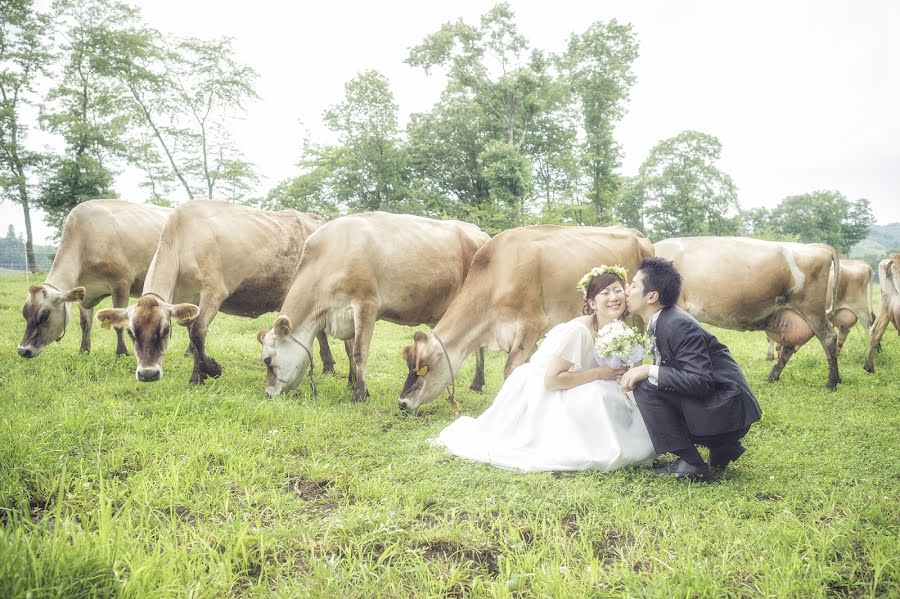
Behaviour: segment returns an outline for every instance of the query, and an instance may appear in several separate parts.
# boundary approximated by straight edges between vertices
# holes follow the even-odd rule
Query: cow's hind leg
[[[354,332],[353,352],[352,359],[356,367],[356,379],[353,387],[352,402],[362,402],[369,396],[365,380],[366,363],[376,320],[377,310],[376,306],[367,303],[353,304]]]
[[[82,335],[80,351],[88,354],[91,350],[91,334],[93,323],[93,308],[85,308],[80,302],[78,305]]]
[[[193,349],[194,367],[190,381],[191,385],[201,384],[209,377],[218,378],[221,374],[221,368],[217,362],[207,354],[205,344],[208,328],[225,298],[225,294],[206,294],[201,296],[199,313],[190,326],[189,332],[191,345]]]
[[[772,362],[775,358],[775,342],[771,340],[768,340],[767,360]]]
[[[829,321],[823,317],[821,320],[815,320],[808,323],[822,345],[825,352],[829,369],[828,380],[825,386],[829,389],[834,390],[841,381],[838,368],[837,359],[837,337]]]
[[[888,308],[887,308],[883,299],[882,304],[882,308],[874,323],[871,328],[869,342],[868,352],[864,367],[867,372],[875,373],[874,362],[875,354],[880,344],[881,339],[886,331],[890,321]]]
[[[792,346],[782,345],[779,354],[778,359],[774,365],[768,377],[768,382],[775,382],[779,380],[781,373],[792,355],[796,352],[796,348]]]
[[[485,383],[484,374],[484,348],[479,348],[476,353],[476,368],[474,377],[470,386],[470,389],[477,392],[481,392]]]
[[[335,370],[334,368],[335,362],[326,335],[324,331],[320,331],[316,336],[319,344],[319,352],[322,363],[322,372],[325,374],[335,374]]]
[[[113,289],[112,298],[113,308],[127,308],[129,297],[129,284],[121,284]],[[116,356],[125,356],[129,355],[127,347],[124,338],[124,327],[116,327],[117,342],[116,351]]]
[[[357,378],[357,373],[356,364],[353,358],[353,340],[345,340],[344,343],[345,350],[347,355],[349,364],[348,387],[352,388],[355,386]]]

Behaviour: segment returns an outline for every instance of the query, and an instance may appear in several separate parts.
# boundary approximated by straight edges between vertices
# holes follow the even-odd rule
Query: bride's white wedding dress
[[[656,455],[642,418],[632,399],[613,381],[597,381],[560,391],[549,391],[544,384],[545,372],[552,357],[558,357],[573,364],[571,371],[598,366],[591,331],[578,319],[555,326],[550,331],[529,362],[515,369],[504,383],[492,405],[478,418],[461,416],[442,431],[435,442],[459,457],[526,472],[543,471],[593,470],[610,471],[627,466],[649,463]]]

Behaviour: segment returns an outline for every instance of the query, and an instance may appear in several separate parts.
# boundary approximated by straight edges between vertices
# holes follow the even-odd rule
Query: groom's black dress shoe
[[[710,480],[710,471],[708,466],[704,463],[702,467],[690,464],[681,459],[679,459],[662,467],[654,469],[653,476],[661,476],[672,475],[677,478],[689,480],[694,482]]]
[[[736,461],[747,449],[739,443],[734,446],[724,449],[714,451],[710,450],[710,466],[714,471],[719,472],[724,471],[730,462]]]

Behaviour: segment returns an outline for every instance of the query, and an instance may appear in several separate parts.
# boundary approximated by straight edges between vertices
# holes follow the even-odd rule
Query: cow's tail
[[[831,260],[834,273],[834,278],[831,299],[831,306],[826,310],[826,314],[830,317],[837,308],[837,298],[840,280],[840,259],[838,254],[834,247],[826,244],[821,244],[831,253]]]
[[[868,272],[868,279],[866,288],[867,306],[869,314],[870,320],[870,327],[873,325],[876,319],[876,316],[873,310],[872,301],[872,290],[873,280],[875,276],[875,271],[869,267]]]

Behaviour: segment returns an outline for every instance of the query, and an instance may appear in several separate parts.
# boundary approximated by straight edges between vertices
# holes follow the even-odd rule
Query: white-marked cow
[[[134,343],[137,360],[136,378],[146,383],[160,379],[163,373],[162,362],[171,332],[170,321],[173,317],[178,325],[190,326],[189,334],[194,360],[194,369],[190,381],[194,385],[221,374],[219,364],[207,354],[205,344],[208,327],[218,311],[236,315],[252,317],[275,310],[281,305],[299,261],[305,239],[324,222],[319,216],[291,211],[267,212],[221,201],[200,200],[186,202],[175,209],[162,232],[139,301],[132,307],[101,310],[96,316],[104,325],[125,326]],[[319,334],[320,350],[325,370],[333,370],[333,360],[324,335]]]
[[[44,284],[30,286],[22,312],[26,322],[25,334],[17,350],[22,357],[34,358],[49,344],[62,338],[69,320],[71,302],[79,302],[80,319],[82,332],[81,351],[89,352],[91,348],[91,331],[93,323],[93,308],[106,297],[112,296],[113,307],[126,307],[130,296],[139,296],[160,235],[171,209],[119,200],[103,199],[84,202],[74,207],[66,217],[58,250]],[[127,355],[122,328],[117,326],[117,355]]]
[[[824,348],[829,368],[827,387],[833,390],[840,381],[837,363],[836,335],[827,316],[827,307],[835,304],[836,289],[840,287],[840,260],[832,247],[822,244],[784,243],[737,237],[691,237],[665,240],[655,243],[656,255],[672,260],[684,279],[680,305],[699,321],[716,326],[743,331],[764,330],[771,339],[782,345],[780,355],[769,376],[769,381],[776,381],[792,354],[809,339],[808,331],[812,331]],[[829,272],[832,267],[837,274],[837,287],[833,287],[831,297],[827,296]]]
[[[873,275],[871,267],[862,260],[840,259],[840,283],[837,293],[837,305],[828,307],[828,318],[837,331],[837,350],[839,354],[850,332],[858,322],[863,328],[867,344],[870,336],[870,329],[874,320],[870,298],[870,286]],[[829,274],[828,288],[826,297],[830,303],[834,284],[833,268]],[[767,359],[774,360],[776,344],[770,339]],[[813,331],[807,330],[807,341],[813,337]]]
[[[580,314],[583,298],[576,286],[581,277],[593,267],[603,264],[624,266],[631,276],[641,260],[654,254],[652,244],[637,230],[614,227],[567,227],[552,225],[537,225],[507,230],[497,235],[477,252],[464,287],[431,333],[415,332],[412,346],[405,348],[403,354],[410,372],[397,402],[401,409],[414,409],[433,400],[451,384],[465,358],[471,353],[482,348],[508,352],[504,377],[529,359],[538,341],[552,326],[569,320]]]
[[[900,253],[892,253],[889,257],[880,262],[878,271],[881,294],[881,301],[879,313],[872,327],[867,358],[864,368],[869,372],[874,372],[874,355],[890,322],[900,334]]]
[[[323,328],[331,335],[345,341],[348,354],[352,354],[351,367],[352,401],[362,401],[367,397],[366,364],[375,321],[384,320],[404,325],[435,324],[463,285],[476,252],[490,237],[472,224],[456,221],[441,221],[409,215],[376,212],[337,218],[316,231],[307,241],[296,277],[271,331],[261,332],[258,338],[262,346],[262,357],[268,373],[267,393],[272,396],[297,385],[310,359],[308,348],[314,334]],[[472,387],[479,390],[483,382],[483,361],[480,361]]]

